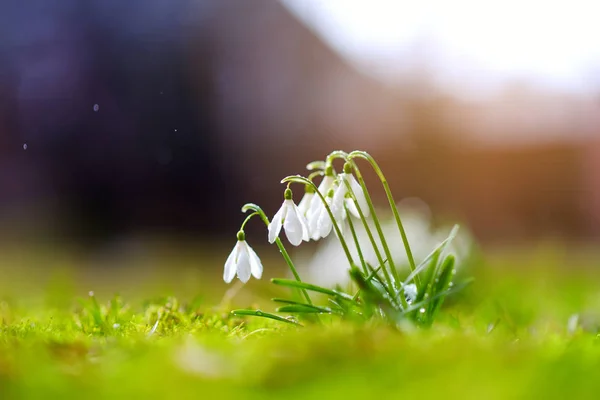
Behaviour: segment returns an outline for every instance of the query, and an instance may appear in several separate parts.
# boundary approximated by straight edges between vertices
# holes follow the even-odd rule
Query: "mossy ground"
[[[268,299],[275,294],[267,281],[252,281],[229,300],[221,298],[228,288],[220,281],[221,265],[204,269],[193,266],[192,257],[168,255],[151,258],[155,269],[109,270],[71,273],[57,257],[38,257],[37,264],[49,264],[47,269],[34,275],[22,268],[11,268],[25,261],[10,256],[3,260],[0,311],[0,398],[114,399],[119,398],[237,398],[456,398],[467,399],[596,398],[600,392],[600,339],[597,334],[600,323],[600,253],[580,250],[564,251],[550,245],[523,250],[507,249],[501,252],[485,252],[467,273],[477,280],[467,289],[447,301],[438,320],[429,330],[404,326],[397,330],[379,324],[359,325],[334,320],[318,325],[299,328],[264,319],[232,317],[226,312],[234,306],[271,308]],[[161,268],[162,263],[178,264],[168,269]]]

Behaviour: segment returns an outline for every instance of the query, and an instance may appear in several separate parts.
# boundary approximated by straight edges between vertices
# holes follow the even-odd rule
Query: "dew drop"
[[[450,289],[453,285],[453,282],[450,282],[448,286]]]
[[[177,129],[174,129],[174,132],[177,132]]]
[[[98,104],[94,104],[93,108],[94,112],[98,112],[99,110],[99,106]]]
[[[116,329],[120,328],[120,324],[118,323],[114,323],[113,326],[114,329]]]
[[[27,143],[24,143],[23,146],[23,150],[27,150],[28,148],[28,147]]]
[[[258,316],[262,316],[262,311],[258,310],[256,312],[257,317]]]
[[[88,295],[91,297],[95,296],[94,295],[94,291],[89,291]]]
[[[426,310],[424,309],[426,308],[422,308],[418,311],[422,314],[424,314]]]

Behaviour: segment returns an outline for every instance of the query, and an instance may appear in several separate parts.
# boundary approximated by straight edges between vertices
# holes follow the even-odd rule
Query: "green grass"
[[[568,252],[554,246],[493,252],[473,262],[468,275],[475,277],[475,284],[447,299],[431,329],[406,325],[397,330],[381,324],[343,323],[336,318],[302,328],[260,318],[233,316],[227,312],[234,307],[259,307],[271,312],[275,306],[268,301],[287,292],[264,281],[252,281],[227,302],[220,297],[229,288],[220,282],[221,269],[189,272],[189,259],[182,256],[168,274],[114,271],[97,280],[90,276],[76,278],[66,269],[49,269],[42,278],[28,280],[4,260],[0,296],[0,399],[26,398],[95,399],[134,398],[154,399],[223,398],[429,398],[493,399],[520,398],[596,398],[600,390],[600,342],[597,334],[600,323],[600,255],[580,250]],[[171,256],[153,261],[156,265],[174,263]]]

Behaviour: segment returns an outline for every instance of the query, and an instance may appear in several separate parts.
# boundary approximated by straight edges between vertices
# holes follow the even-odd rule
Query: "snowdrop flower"
[[[311,208],[312,202],[316,200],[314,199],[315,191],[312,185],[305,185],[305,193],[298,205],[298,209],[302,215],[308,218],[309,212]]]
[[[225,262],[223,279],[226,283],[230,283],[237,273],[238,278],[245,284],[250,278],[252,274],[257,280],[261,278],[263,270],[262,264],[258,256],[245,240],[245,234],[243,231],[239,231],[237,236],[238,241]]]
[[[317,224],[320,216],[324,211],[327,215],[327,212],[322,200],[319,196],[313,198],[310,208],[307,213],[308,224],[310,235],[313,240],[318,240],[321,236],[317,234]],[[335,179],[332,166],[328,166],[325,171],[325,175],[318,188],[319,193],[324,197],[327,198],[329,192],[334,186]]]
[[[339,174],[338,178],[340,181],[336,189],[332,203],[332,210],[336,216],[341,215],[344,208],[344,201],[351,214],[357,218],[361,218],[358,210],[351,197],[346,197],[349,192],[346,183],[343,181],[347,181],[356,199],[365,218],[369,216],[370,210],[365,195],[361,186],[352,173],[352,167],[350,163],[346,163],[344,166],[344,173]]]
[[[315,214],[311,214],[308,222],[309,226],[309,230],[311,237],[315,241],[328,236],[332,229],[333,223],[329,214],[321,199],[319,198],[313,201],[319,201],[323,207],[318,208]],[[333,199],[333,189],[330,189],[326,195],[325,199],[328,206],[330,207]]]
[[[291,189],[287,188],[284,193],[284,201],[281,207],[273,218],[268,227],[268,240],[271,244],[274,243],[280,232],[282,227],[284,228],[286,236],[292,245],[297,246],[301,244],[303,240],[308,241],[310,240],[307,222],[305,217],[298,208],[292,199],[292,193]]]

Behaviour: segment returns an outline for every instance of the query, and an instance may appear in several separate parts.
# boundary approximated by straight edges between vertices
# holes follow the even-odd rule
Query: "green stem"
[[[302,282],[302,281],[289,255],[279,237],[277,237],[275,241],[284,259],[288,265],[297,282]],[[242,212],[246,212],[248,210],[252,210],[255,212],[248,217],[249,218],[255,214],[259,215],[267,227],[269,226],[269,220],[262,209],[257,205],[252,203],[248,203],[242,207]],[[303,295],[308,303],[312,305],[312,302],[308,293],[305,289],[301,289]]]
[[[365,274],[366,275],[370,274],[369,273],[361,248],[352,219],[350,215],[346,206],[344,206],[346,213],[348,216],[348,222],[353,239],[354,240],[358,255]]]
[[[245,226],[251,218],[259,214],[260,213],[255,211],[246,217],[242,224],[240,228],[240,231],[243,231]]]
[[[364,193],[374,224],[379,236],[385,254],[388,261],[390,272],[393,276],[396,282],[400,280],[392,256],[391,252],[388,245],[379,220],[375,211],[373,203],[359,168],[358,167],[355,162],[352,162],[354,172],[356,173],[357,179]],[[394,282],[394,288],[396,287]],[[383,270],[386,271],[385,267]]]
[[[385,267],[385,263],[382,256],[377,244],[374,238],[370,227],[361,207],[358,202],[355,195],[352,190],[350,184],[344,179],[343,179],[348,191],[351,195],[352,199],[359,214],[359,216],[364,226],[370,241],[376,254],[376,256],[380,264],[384,274],[384,276],[388,285],[388,291],[392,297],[395,293],[394,285],[389,273]],[[375,214],[371,206],[371,214]],[[367,191],[365,187],[363,187],[363,191]],[[380,235],[383,241],[385,239]],[[368,201],[371,200],[367,197]],[[387,256],[389,260],[389,255],[387,255]]]
[[[352,159],[357,157],[365,159],[369,162],[381,181],[400,232],[412,273],[416,268],[416,264],[402,223],[392,194],[387,181],[380,167],[371,155],[363,151],[353,151],[348,155],[348,159]],[[379,232],[381,229],[375,215],[373,220],[376,221],[376,226]],[[361,185],[366,192],[362,175],[359,179]],[[420,285],[420,280],[417,275],[415,278],[418,288]],[[398,272],[393,268],[396,280],[398,280]],[[393,263],[386,251],[391,266]],[[354,162],[357,173],[357,177],[360,174]],[[372,204],[369,198],[367,199],[371,208]]]

